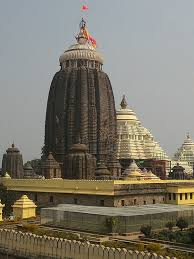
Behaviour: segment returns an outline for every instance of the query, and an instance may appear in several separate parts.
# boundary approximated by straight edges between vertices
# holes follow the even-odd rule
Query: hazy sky
[[[104,57],[104,69],[110,77],[112,84],[117,107],[123,94],[127,97],[129,106],[133,108],[144,126],[148,128],[167,153],[171,155],[183,141],[188,131],[194,138],[194,120],[193,116],[194,108],[194,0],[88,0],[84,1],[78,0],[0,0],[0,117],[1,121],[0,128],[0,159],[8,146],[14,141],[21,151],[25,160],[39,157],[41,147],[44,141],[44,128],[46,104],[50,83],[55,72],[59,70],[59,64],[58,59],[61,53],[71,44],[75,42],[74,37],[78,31],[78,27],[81,17],[80,7],[82,2],[88,4],[90,9],[87,15],[88,26],[91,33],[97,40],[99,48]]]

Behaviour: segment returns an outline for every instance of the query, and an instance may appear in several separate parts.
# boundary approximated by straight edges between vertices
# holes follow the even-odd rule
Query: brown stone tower
[[[23,165],[23,160],[22,155],[19,150],[18,147],[17,149],[13,143],[12,146],[6,150],[6,154],[3,155],[2,164],[2,175],[4,175],[7,171],[11,177],[11,178],[15,178],[15,179],[19,178],[23,178],[24,174]]]
[[[61,55],[60,60],[61,70],[55,74],[50,89],[47,106],[45,130],[45,148],[44,148],[46,156],[50,151],[59,163],[63,163],[66,155],[70,152],[72,145],[78,143],[76,139],[81,139],[80,143],[86,145],[89,153],[94,156],[99,161],[104,161],[108,167],[108,162],[113,159],[116,149],[116,115],[114,97],[110,81],[107,74],[102,69],[103,61],[102,57],[91,44],[89,44],[85,33],[86,25],[83,19],[80,25],[80,31],[77,37],[77,43],[73,45]]]

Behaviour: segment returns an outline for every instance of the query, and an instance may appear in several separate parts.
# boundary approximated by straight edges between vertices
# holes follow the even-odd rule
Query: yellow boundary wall
[[[82,194],[103,195],[107,195],[114,196],[115,187],[119,185],[135,185],[158,184],[164,184],[166,188],[169,185],[174,184],[191,185],[187,188],[194,188],[194,180],[138,180],[134,181],[126,180],[128,181],[120,180],[77,180],[55,179],[14,179],[3,177],[0,181],[8,190],[19,191],[40,192],[61,193]]]

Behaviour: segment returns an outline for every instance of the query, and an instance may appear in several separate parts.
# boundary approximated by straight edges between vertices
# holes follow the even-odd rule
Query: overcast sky
[[[75,42],[74,37],[77,33],[81,15],[80,7],[82,2],[88,4],[89,10],[86,18],[90,32],[97,40],[99,51],[104,55],[104,69],[108,74],[112,83],[117,107],[123,94],[126,95],[129,106],[134,110],[144,126],[148,128],[166,152],[170,155],[174,153],[184,140],[187,132],[191,132],[191,137],[194,137],[194,120],[193,116],[194,108],[194,0],[88,0],[84,1],[78,0],[0,0],[0,122],[0,160],[7,147],[14,141],[21,151],[25,161],[31,159],[40,157],[40,151],[44,141],[44,126],[47,97],[52,78],[59,69],[58,58],[62,52]]]

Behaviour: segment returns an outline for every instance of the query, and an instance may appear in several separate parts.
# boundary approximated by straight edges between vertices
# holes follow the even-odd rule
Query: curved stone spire
[[[116,152],[117,133],[116,135],[116,114],[114,96],[110,80],[108,76],[102,69],[103,60],[101,55],[92,45],[85,42],[85,36],[83,35],[84,21],[82,21],[77,39],[78,42],[72,46],[62,54],[60,58],[61,70],[55,74],[50,88],[47,105],[45,129],[45,152],[48,157],[50,150],[54,157],[59,163],[63,164],[66,156],[71,153],[71,147],[75,144],[77,136],[80,136],[81,143],[86,145],[89,154],[94,155],[97,161],[103,160],[110,171],[108,164]],[[64,172],[64,176],[68,178],[68,172]]]
[[[3,155],[2,164],[2,172],[3,174],[9,171],[11,178],[23,178],[24,174],[23,165],[23,160],[22,155],[17,147],[15,147],[14,143],[13,143],[10,148],[7,149],[5,154]]]

